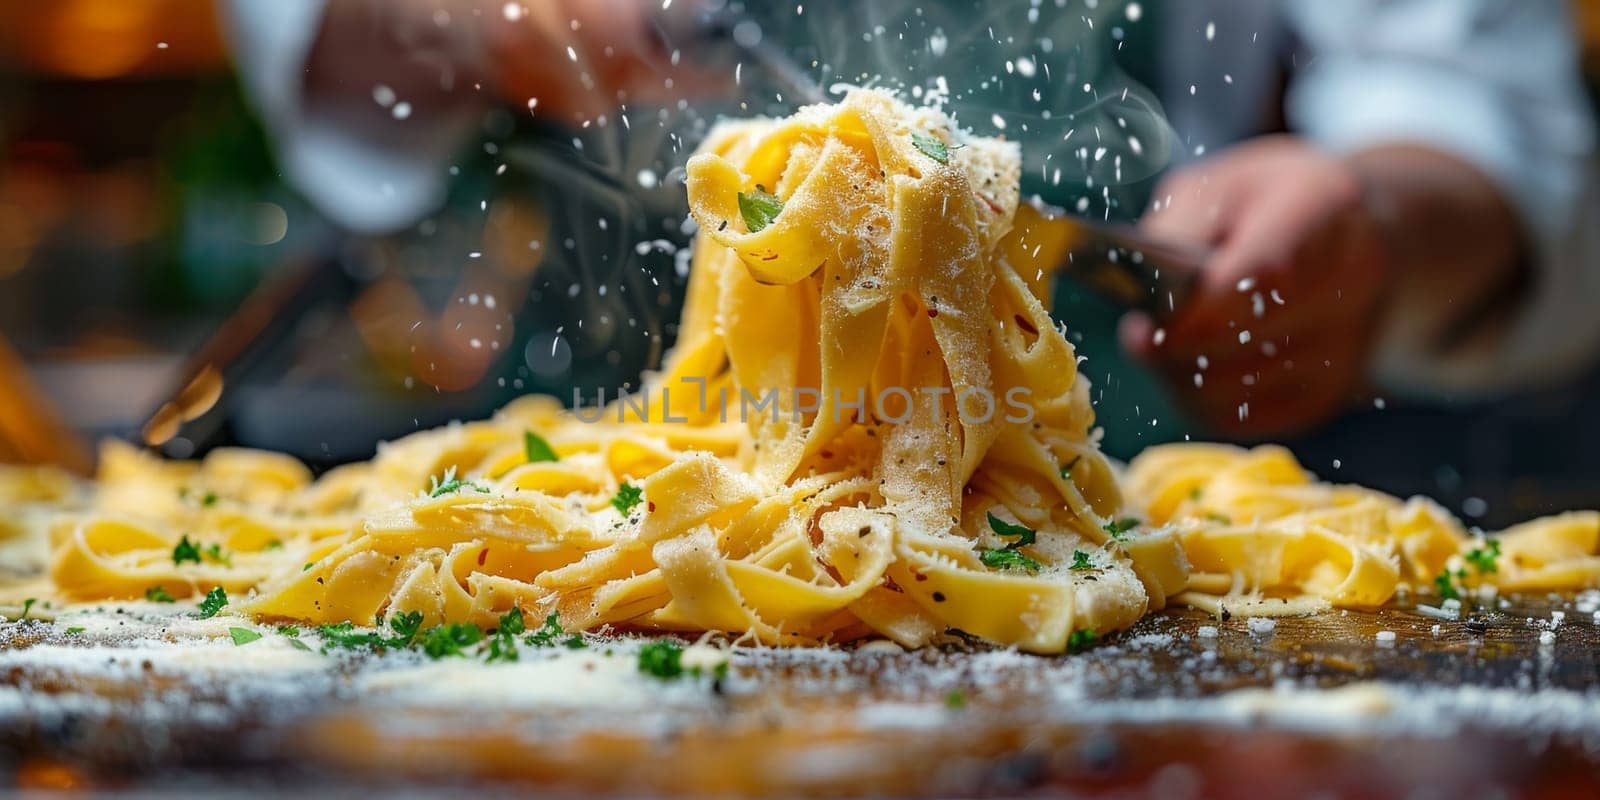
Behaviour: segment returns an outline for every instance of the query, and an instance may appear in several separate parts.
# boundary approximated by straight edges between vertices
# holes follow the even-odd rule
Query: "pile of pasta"
[[[1099,451],[1088,387],[1073,348],[1048,313],[1048,252],[1061,246],[1019,198],[1019,153],[1012,143],[962,136],[943,113],[858,89],[836,105],[807,107],[792,118],[722,124],[687,165],[687,193],[698,228],[680,339],[662,371],[605,409],[566,410],[549,397],[518,400],[490,419],[421,432],[380,447],[376,458],[314,477],[292,457],[222,449],[197,462],[169,462],[111,443],[81,509],[62,502],[34,528],[49,551],[45,573],[0,591],[70,602],[194,597],[220,586],[235,599],[229,610],[267,620],[370,625],[385,615],[418,611],[427,622],[491,625],[513,607],[541,617],[555,611],[566,630],[613,628],[726,633],[764,644],[824,644],[881,636],[917,648],[956,631],[1047,654],[1122,628],[1171,601],[1266,614],[1385,603],[1401,585],[1427,584],[1470,552],[1474,540],[1433,504],[1317,483],[1282,451],[1190,446],[1154,448],[1123,475]],[[1599,524],[1593,514],[1557,518],[1505,533],[1503,570],[1460,579],[1517,588],[1593,585]]]
[[[1566,591],[1600,587],[1600,512],[1572,512],[1524,523],[1492,536],[1470,535],[1456,518],[1429,499],[1418,497],[1405,501],[1363,487],[1320,483],[1282,447],[1262,446],[1249,450],[1216,444],[1175,444],[1149,448],[1130,464],[1123,487],[1138,503],[1150,524],[1173,528],[1181,538],[1191,569],[1188,588],[1177,601],[1211,611],[1263,616],[1312,613],[1332,607],[1374,607],[1388,603],[1401,588],[1447,596],[1491,586],[1494,591]]]

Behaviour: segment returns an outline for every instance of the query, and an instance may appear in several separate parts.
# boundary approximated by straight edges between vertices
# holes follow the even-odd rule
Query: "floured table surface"
[[[447,793],[469,788],[539,789],[551,794],[842,794],[928,796],[1074,793],[1164,797],[1300,795],[1322,788],[1344,797],[1437,793],[1592,796],[1600,793],[1600,697],[1594,597],[1490,602],[1450,620],[1399,609],[1275,620],[1215,619],[1187,609],[1162,612],[1078,655],[1046,658],[970,645],[907,653],[882,643],[852,650],[733,649],[730,673],[663,680],[637,670],[638,639],[590,636],[586,649],[526,647],[515,664],[427,658],[419,653],[315,653],[264,626],[262,639],[236,645],[228,632],[240,619],[195,620],[170,605],[144,604],[0,626],[0,763],[7,785],[282,792],[416,788]]]

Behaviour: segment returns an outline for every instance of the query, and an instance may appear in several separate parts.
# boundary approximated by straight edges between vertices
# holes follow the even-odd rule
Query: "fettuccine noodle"
[[[106,446],[88,510],[59,509],[48,518],[49,564],[45,577],[4,590],[72,602],[196,596],[220,586],[238,599],[231,608],[267,620],[370,625],[382,615],[420,611],[427,623],[462,622],[488,627],[513,606],[539,616],[554,610],[568,630],[613,626],[664,631],[723,631],[767,644],[817,644],[880,636],[916,648],[955,630],[1034,652],[1062,652],[1089,634],[1117,631],[1171,601],[1264,614],[1384,604],[1401,585],[1426,586],[1474,546],[1457,521],[1429,502],[1316,483],[1281,450],[1185,446],[1154,448],[1133,464],[1124,484],[1098,447],[1088,389],[1073,348],[1050,317],[1039,250],[1058,247],[1018,195],[1019,154],[1014,144],[962,136],[940,111],[912,108],[878,91],[854,90],[837,106],[813,106],[786,120],[722,124],[688,164],[687,191],[699,232],[678,347],[640,393],[599,409],[567,411],[549,397],[518,400],[491,419],[422,432],[382,446],[375,459],[314,478],[295,459],[257,451],[220,450],[193,464],[162,461],[121,444]],[[1504,534],[1503,570],[1459,579],[1511,588],[1574,588],[1600,579],[1600,525],[1593,514],[1555,518]]]

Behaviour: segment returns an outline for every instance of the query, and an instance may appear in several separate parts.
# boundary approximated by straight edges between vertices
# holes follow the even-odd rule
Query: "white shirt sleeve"
[[[470,133],[482,110],[473,92],[458,92],[460,103],[425,114],[409,114],[404,100],[373,86],[375,109],[387,109],[364,122],[317,113],[304,92],[308,56],[321,26],[326,0],[225,0],[225,22],[239,72],[273,140],[286,178],[335,223],[359,232],[382,233],[406,227],[442,204],[446,191],[448,159]]]
[[[1336,150],[1351,150],[1387,142],[1423,142],[1477,165],[1503,192],[1518,215],[1533,252],[1534,280],[1526,301],[1493,348],[1465,353],[1439,353],[1380,337],[1378,379],[1396,391],[1489,393],[1568,376],[1600,348],[1600,317],[1591,306],[1600,289],[1600,242],[1579,220],[1596,214],[1592,119],[1577,71],[1577,55],[1566,1],[1553,0],[1286,0],[1291,24],[1308,46],[1310,62],[1300,64],[1286,103],[1292,128]]]

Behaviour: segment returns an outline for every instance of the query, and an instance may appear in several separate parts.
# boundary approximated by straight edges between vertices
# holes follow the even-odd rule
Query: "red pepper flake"
[[[1019,328],[1032,335],[1038,336],[1039,330],[1030,321],[1020,314],[1014,316],[1015,321]]]
[[[483,566],[486,562],[486,558],[489,551],[489,548],[483,548],[478,555],[477,562],[479,566]]]
[[[927,576],[925,574],[918,572],[920,573],[913,573],[915,581],[922,582],[928,580]]]
[[[932,318],[936,318],[939,314],[938,310],[931,307],[927,309],[927,313],[928,317]]]
[[[819,451],[820,456],[825,459],[830,459],[834,457],[834,455],[831,450],[824,449]]]
[[[647,512],[653,512],[657,509],[653,501],[647,501]]]

